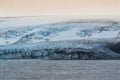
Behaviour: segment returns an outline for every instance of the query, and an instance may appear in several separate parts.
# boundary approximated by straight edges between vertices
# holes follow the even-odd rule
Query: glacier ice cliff
[[[1,46],[0,49],[0,59],[62,59],[60,60],[64,59],[68,59],[66,60],[72,59],[76,59],[87,60],[91,59],[89,60],[102,59],[120,59],[120,53],[119,55],[120,49],[120,45],[119,41],[118,43],[112,43],[100,41],[81,41],[77,40],[79,41],[64,41],[48,42],[40,43],[24,44],[17,44],[6,46]]]
[[[84,60],[94,60],[99,59],[97,60],[108,59],[120,59],[120,22],[110,21],[95,21],[93,22],[72,22],[66,22],[60,23],[48,24],[33,26],[26,26],[21,28],[15,29],[4,30],[0,32],[0,59],[57,59],[55,60],[60,59],[60,60],[64,59],[68,60],[72,59],[79,60],[77,59]]]

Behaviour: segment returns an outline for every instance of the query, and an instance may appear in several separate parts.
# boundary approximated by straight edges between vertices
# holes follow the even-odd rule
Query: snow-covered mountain
[[[25,22],[26,21],[14,20],[16,21],[9,20],[11,21],[0,22],[0,27],[2,26],[0,33],[0,58],[21,58],[21,56],[28,55],[33,57],[39,57],[44,56],[46,59],[46,56],[52,59],[62,59],[60,56],[54,56],[59,54],[65,57],[63,59],[77,59],[79,56],[79,59],[119,59],[120,58],[120,54],[117,54],[120,52],[114,52],[115,49],[114,49],[109,46],[109,50],[108,47],[107,49],[108,45],[117,45],[118,42],[119,44],[120,32],[120,22],[116,21],[88,21],[72,22],[66,21],[68,22],[62,22],[43,24],[39,24],[38,22],[33,24],[32,21],[34,21],[33,19],[31,22],[32,25],[29,25],[30,20],[26,25]],[[7,27],[14,26],[17,28],[3,28],[4,26]],[[70,56],[74,56],[75,57],[70,57]],[[84,56],[82,57],[80,58],[80,56]],[[21,26],[19,27],[16,26]]]

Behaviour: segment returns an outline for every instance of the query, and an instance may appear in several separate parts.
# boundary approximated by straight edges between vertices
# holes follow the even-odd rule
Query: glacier
[[[0,34],[0,59],[57,59],[55,60],[60,59],[60,60],[64,59],[68,60],[72,59],[89,60],[94,60],[99,59],[97,60],[108,59],[120,59],[120,22],[118,21],[94,21],[74,22],[61,22],[45,24],[37,24],[29,25],[23,24],[25,25],[19,25],[21,23],[16,21],[11,23],[9,22],[11,21],[6,21],[4,24],[6,25],[3,25],[3,22],[0,22],[0,26],[10,26],[8,25],[14,23],[20,23],[17,25],[17,24],[14,26],[20,26],[22,27],[17,28],[1,29]]]

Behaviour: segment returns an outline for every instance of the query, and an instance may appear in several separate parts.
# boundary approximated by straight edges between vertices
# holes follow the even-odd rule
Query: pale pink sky
[[[30,16],[47,15],[77,15],[81,16],[86,15],[110,15],[114,16],[115,15],[119,15],[120,17],[120,0],[0,0],[0,16]]]

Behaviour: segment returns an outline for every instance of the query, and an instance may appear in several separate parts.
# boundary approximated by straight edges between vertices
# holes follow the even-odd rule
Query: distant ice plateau
[[[20,19],[14,18],[16,19],[10,19],[2,20],[0,23],[0,59],[32,59],[30,58],[39,59],[64,59],[68,60],[73,59],[87,60],[104,59],[120,59],[120,22],[118,21],[92,21],[68,21],[56,20],[56,22],[53,20],[47,22],[46,20],[40,20],[37,18],[18,18]]]

